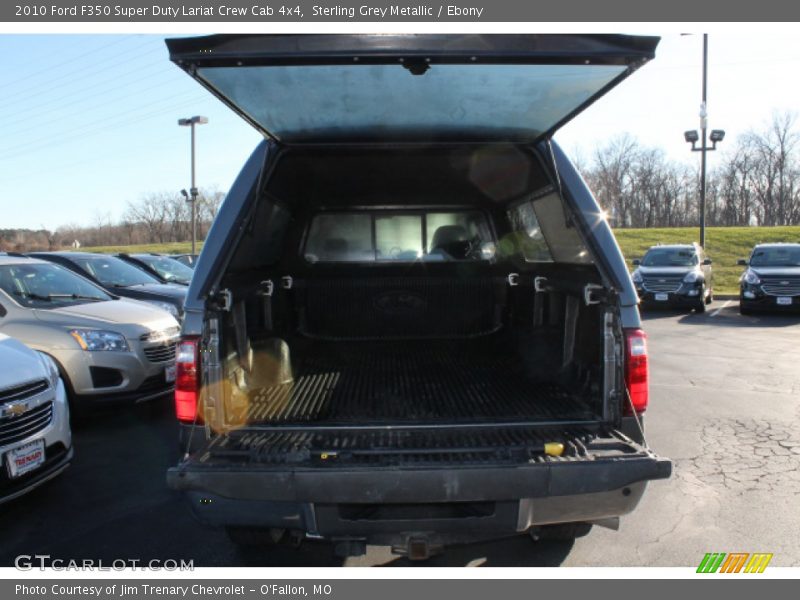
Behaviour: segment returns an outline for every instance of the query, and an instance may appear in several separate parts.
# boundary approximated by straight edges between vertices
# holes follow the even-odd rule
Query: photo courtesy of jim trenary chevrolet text
[[[669,598],[715,584],[723,594],[753,593],[753,586],[781,586],[800,574],[800,392],[800,81],[799,10],[787,3],[693,2],[459,0],[421,3],[284,0],[46,1],[0,5],[0,182],[0,577],[0,597],[22,599],[284,599],[419,598],[645,593]]]

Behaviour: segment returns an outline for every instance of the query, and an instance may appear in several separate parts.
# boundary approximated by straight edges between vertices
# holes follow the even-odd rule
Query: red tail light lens
[[[176,362],[175,408],[178,420],[182,422],[196,422],[199,392],[199,355],[197,338],[184,338],[177,344]]]
[[[625,331],[625,381],[635,412],[640,413],[646,410],[649,398],[648,367],[647,338],[646,333],[639,328]],[[630,403],[626,401],[624,405],[624,414],[632,414]]]

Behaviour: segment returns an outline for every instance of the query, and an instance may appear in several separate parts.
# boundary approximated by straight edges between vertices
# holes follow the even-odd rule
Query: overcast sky
[[[211,122],[198,128],[198,184],[226,190],[260,138],[251,128],[168,61],[163,35],[0,35],[2,106],[0,113],[0,227],[54,228],[67,224],[90,224],[100,218],[119,219],[127,203],[149,192],[174,191],[189,187],[189,131],[177,126],[177,118],[202,113]],[[599,143],[626,131],[646,144],[661,147],[675,160],[695,161],[699,155],[689,153],[681,132],[697,127],[700,98],[702,36],[664,35],[654,60],[564,128],[556,138],[569,153],[588,156]],[[725,129],[729,135],[722,148],[748,129],[762,127],[774,111],[796,110],[800,101],[800,37],[783,30],[770,34],[713,33],[709,41],[709,127]],[[711,168],[719,158],[711,154]]]

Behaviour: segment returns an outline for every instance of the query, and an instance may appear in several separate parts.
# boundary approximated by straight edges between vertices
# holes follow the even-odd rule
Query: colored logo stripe
[[[749,553],[732,553],[727,555],[727,558],[722,565],[720,573],[739,573],[749,557]]]
[[[757,553],[753,554],[745,553],[706,553],[697,569],[696,573],[739,573],[743,571],[745,573],[763,573],[773,557],[773,553]]]
[[[773,557],[773,553],[757,553],[752,555],[744,571],[746,573],[763,573],[766,568]]]

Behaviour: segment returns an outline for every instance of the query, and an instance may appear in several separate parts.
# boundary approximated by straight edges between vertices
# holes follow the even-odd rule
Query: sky
[[[261,136],[168,60],[163,34],[94,35],[0,34],[0,103],[0,228],[54,229],[64,225],[87,225],[120,218],[126,207],[148,193],[175,192],[190,185],[190,140],[188,128],[177,126],[177,118],[206,115],[210,122],[197,128],[197,185],[227,190]],[[597,146],[618,135],[628,132],[647,145],[662,148],[671,159],[688,162],[700,159],[683,140],[683,130],[699,128],[702,36],[663,35],[654,59],[563,128],[555,137],[570,155],[589,157]],[[781,29],[773,33],[712,33],[709,37],[708,106],[710,128],[727,130],[720,152],[709,154],[710,169],[739,134],[765,125],[774,111],[796,111],[800,104],[800,37]]]

